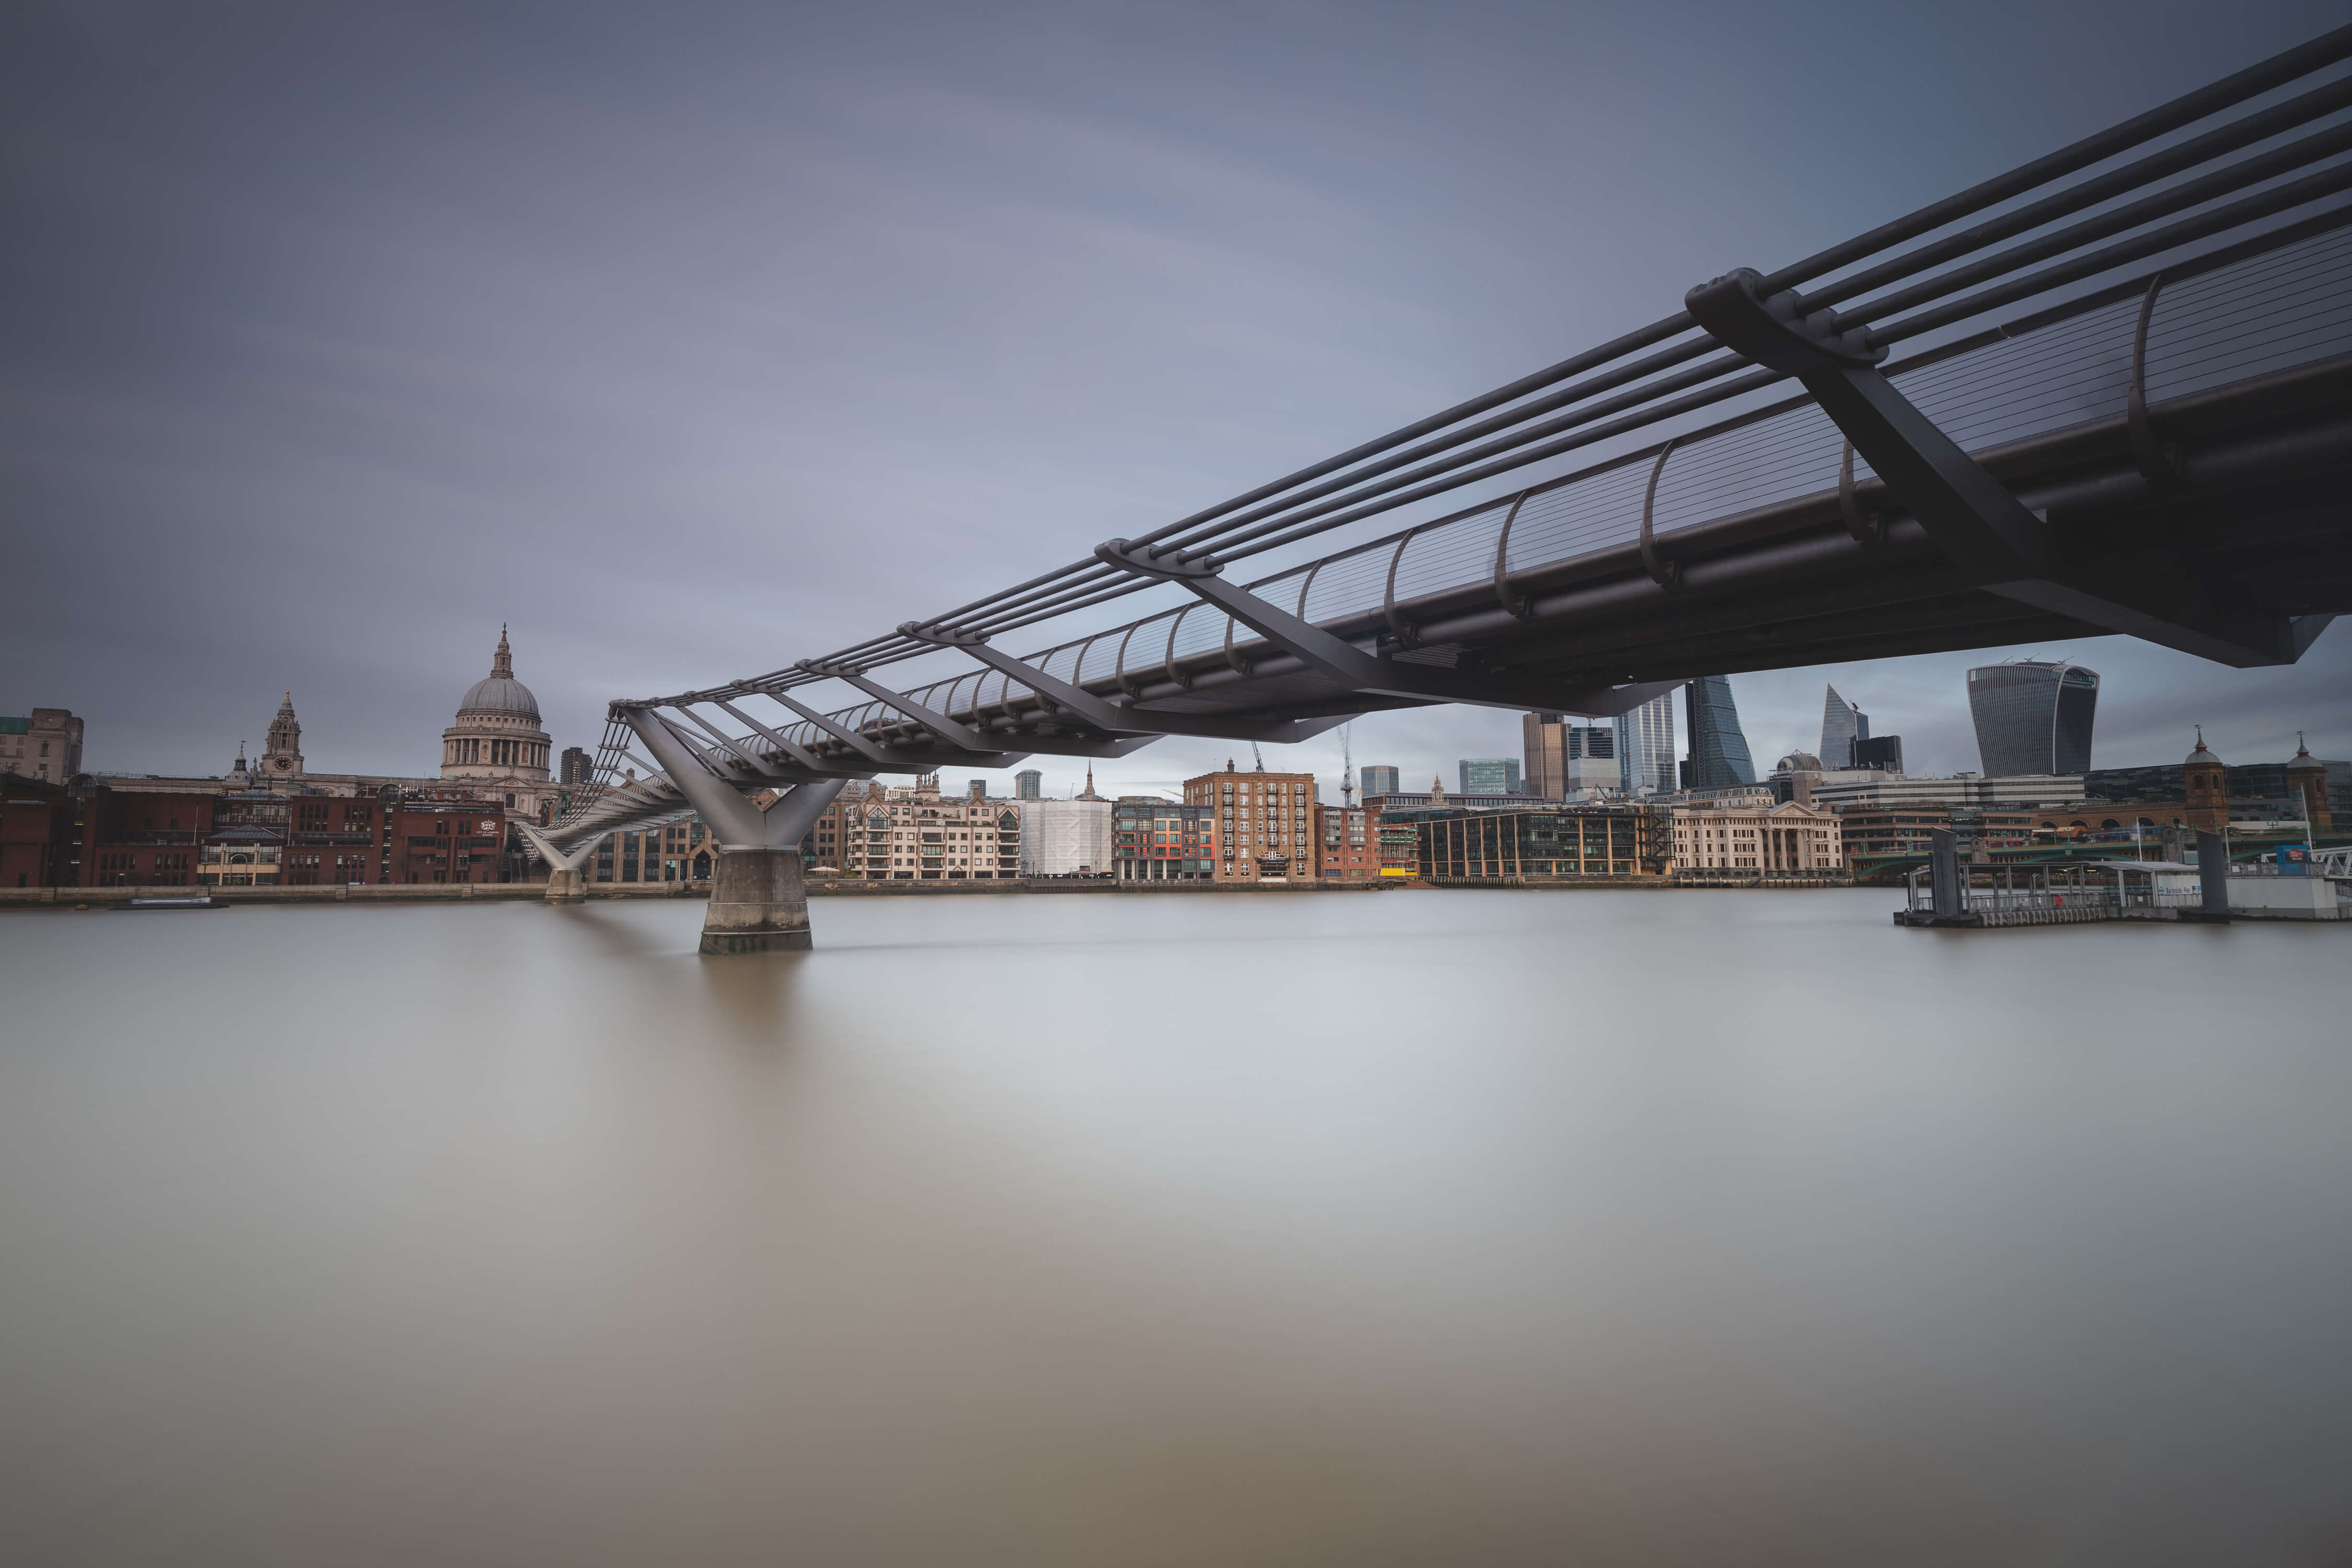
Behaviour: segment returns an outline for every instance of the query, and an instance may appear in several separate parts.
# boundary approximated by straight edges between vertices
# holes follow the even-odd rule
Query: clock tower
[[[304,761],[299,749],[300,729],[288,691],[268,729],[265,750],[258,773],[266,780],[299,778],[304,771]]]

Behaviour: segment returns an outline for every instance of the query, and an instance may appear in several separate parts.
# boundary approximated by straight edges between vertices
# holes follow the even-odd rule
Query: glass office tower
[[[1853,767],[1854,742],[1863,731],[1857,710],[1840,697],[1833,686],[1827,687],[1820,744],[1816,753],[1825,770],[1842,770]]]
[[[1685,788],[1707,788],[1756,783],[1754,763],[1742,731],[1727,677],[1718,676],[1696,679],[1685,688],[1685,721],[1688,731],[1689,758]]]
[[[2018,660],[1968,671],[1969,706],[1979,742],[1981,770],[1988,776],[2027,774],[2080,774],[2090,770],[2095,714],[2099,681],[2097,673],[2070,663]]]
[[[1521,773],[1519,758],[1489,758],[1458,759],[1460,794],[1467,795],[1517,795],[1520,794]]]
[[[1398,767],[1385,765],[1365,765],[1360,768],[1360,793],[1366,796],[1395,795],[1400,792],[1400,775]]]
[[[1629,793],[1644,787],[1666,793],[1678,787],[1674,694],[1669,691],[1615,719],[1615,747],[1620,773],[1620,788]]]

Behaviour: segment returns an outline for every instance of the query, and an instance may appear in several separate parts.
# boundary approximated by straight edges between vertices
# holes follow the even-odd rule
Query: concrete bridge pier
[[[798,849],[722,847],[716,864],[699,951],[705,954],[726,955],[751,952],[807,950],[813,945],[802,857]]]
[[[707,956],[808,950],[813,944],[800,844],[819,816],[839,794],[845,781],[833,778],[798,784],[763,812],[703,763],[683,738],[654,712],[635,709],[622,715],[660,767],[718,838],[718,854],[699,951]]]

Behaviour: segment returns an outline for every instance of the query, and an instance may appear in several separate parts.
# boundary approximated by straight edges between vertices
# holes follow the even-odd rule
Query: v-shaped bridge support
[[[718,856],[700,947],[705,954],[730,954],[807,949],[812,944],[800,845],[823,811],[837,797],[845,781],[834,777],[798,784],[763,813],[705,763],[701,755],[659,713],[647,709],[625,709],[618,715],[635,732],[664,773],[718,838]]]

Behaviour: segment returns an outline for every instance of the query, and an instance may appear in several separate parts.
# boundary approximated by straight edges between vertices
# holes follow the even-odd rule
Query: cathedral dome
[[[492,676],[480,680],[468,689],[461,701],[458,712],[464,714],[486,712],[520,716],[538,722],[540,716],[534,696],[528,688],[510,677]]]
[[[511,654],[504,626],[496,650],[492,673],[467,689],[457,710],[459,716],[480,713],[508,715],[527,719],[536,726],[541,717],[532,691],[513,678]]]

